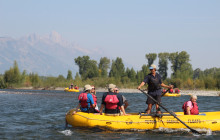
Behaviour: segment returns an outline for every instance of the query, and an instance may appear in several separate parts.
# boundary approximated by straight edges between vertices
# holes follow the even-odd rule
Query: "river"
[[[143,139],[155,140],[178,139],[220,139],[220,132],[211,132],[207,131],[207,134],[200,136],[193,135],[192,133],[185,131],[176,131],[167,129],[157,130],[147,130],[141,131],[137,130],[133,131],[112,131],[99,129],[75,128],[69,126],[65,129],[65,113],[76,106],[78,102],[77,98],[80,93],[67,93],[63,91],[31,90],[0,90],[0,139],[95,139],[126,139],[130,140]],[[144,111],[147,107],[145,103],[147,97],[143,94],[137,93],[122,93],[127,99],[129,103],[129,106],[126,111],[127,113],[132,112],[139,112]],[[199,106],[200,112],[209,111],[220,111],[220,96],[198,96],[197,102]],[[169,110],[177,112],[178,111],[182,111],[181,107],[184,102],[189,99],[189,96],[183,96],[181,97],[163,97],[162,99],[163,105],[167,107]],[[97,92],[98,102],[99,107],[100,105],[101,98],[103,93]]]

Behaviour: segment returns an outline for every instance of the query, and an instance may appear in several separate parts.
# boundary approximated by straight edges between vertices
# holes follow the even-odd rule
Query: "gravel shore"
[[[212,90],[214,91],[208,90],[210,91],[206,90],[181,90],[180,93],[182,95],[190,95],[205,96],[219,96],[220,98],[220,91],[218,91]],[[142,93],[137,89],[119,89],[119,92],[122,93]],[[107,89],[105,88],[96,88],[96,91],[99,92],[107,92]],[[64,88],[55,88],[55,90],[64,90]],[[84,89],[80,88],[79,90],[81,91]]]
[[[212,90],[181,90],[180,93],[182,95],[190,95],[205,96],[219,96],[220,98],[220,91]],[[126,89],[120,88],[119,91],[121,93],[142,93],[137,89]],[[55,88],[47,88],[49,89],[42,88],[36,89],[39,90],[58,90],[62,91],[65,89],[62,87],[59,87]],[[107,92],[107,88],[96,88],[96,91],[99,92]],[[30,87],[27,87],[29,88],[24,87],[26,88],[18,88],[21,89],[28,89],[30,90],[34,88]],[[83,90],[83,88],[78,89],[80,90],[81,93]]]

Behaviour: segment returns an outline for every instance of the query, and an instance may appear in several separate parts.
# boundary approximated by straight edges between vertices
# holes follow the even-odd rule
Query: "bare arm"
[[[121,110],[123,113],[123,115],[127,115],[125,111],[124,106],[121,106]]]
[[[190,111],[190,107],[188,105],[187,107],[187,115],[191,115]]]
[[[100,110],[100,114],[101,116],[104,108],[104,104],[101,104]]]
[[[80,103],[79,103],[75,110],[74,112],[73,110],[73,114],[75,114],[78,110],[80,107]]]
[[[127,108],[129,104],[128,104],[127,100],[125,100],[124,105],[124,109],[126,109]]]
[[[139,89],[144,85],[145,85],[145,82],[143,82],[136,88]]]
[[[97,106],[94,104],[92,104],[92,107],[95,108]]]
[[[165,85],[163,82],[161,85],[161,86],[166,88],[170,88],[168,89],[173,88],[173,85],[167,86],[169,85]]]

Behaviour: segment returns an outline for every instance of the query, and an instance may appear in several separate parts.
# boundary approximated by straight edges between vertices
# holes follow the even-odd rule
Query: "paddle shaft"
[[[169,90],[168,88],[161,96],[164,96]]]
[[[154,98],[144,91],[140,89],[139,90],[150,98],[155,102],[166,111],[169,113],[175,118],[179,121],[194,133],[201,134],[199,132],[191,128],[177,117],[175,113],[174,115],[174,113],[170,111],[166,108],[160,103],[154,99]]]

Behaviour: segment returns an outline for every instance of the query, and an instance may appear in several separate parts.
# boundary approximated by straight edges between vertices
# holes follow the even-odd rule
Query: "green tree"
[[[29,75],[30,81],[33,87],[39,87],[40,83],[40,81],[39,77],[37,73],[30,73]]]
[[[144,76],[146,76],[150,73],[149,66],[148,66],[144,64],[142,67],[142,72]],[[142,80],[143,80],[143,79],[142,78]]]
[[[164,81],[167,77],[168,63],[169,53],[160,53],[158,54],[159,60],[159,67],[158,71]]]
[[[203,71],[200,69],[198,68],[194,70],[193,73],[193,79],[201,79],[203,76]]]
[[[75,58],[75,62],[79,67],[79,73],[84,80],[88,78],[91,78],[98,77],[98,72],[99,74],[97,64],[98,63],[94,60],[90,60],[89,56],[85,56],[81,57],[80,56],[77,58]]]
[[[5,83],[2,75],[0,75],[0,88],[3,88],[1,89],[6,88],[6,84]]]
[[[10,70],[5,71],[4,76],[4,81],[9,84],[18,84],[19,83],[21,79],[21,75],[19,70],[18,65],[16,61],[14,61],[14,63],[13,68],[8,69]]]
[[[126,71],[128,77],[132,82],[136,82],[136,73],[134,69],[132,67],[131,69],[127,68]]]
[[[108,57],[104,57],[100,59],[100,62],[98,67],[101,73],[101,77],[108,77],[108,70],[110,67],[110,59],[106,58]]]
[[[75,81],[80,81],[81,79],[79,73],[77,72],[75,76]]]
[[[145,56],[148,61],[148,65],[149,67],[152,63],[153,64],[157,57],[157,54],[155,53],[148,53],[150,54],[146,54]]]
[[[110,77],[113,77],[117,79],[120,79],[125,76],[125,70],[123,62],[121,58],[117,57],[115,61],[113,59],[112,64],[109,74]]]
[[[72,74],[71,70],[68,70],[67,78],[65,79],[69,80],[73,80]]]
[[[64,76],[63,75],[59,75],[56,80],[58,81],[56,82],[65,82],[66,80]]]
[[[188,62],[190,61],[189,57],[190,57],[188,53],[184,51],[183,51],[179,53],[178,52],[174,53],[172,53],[169,55],[169,59],[172,65],[171,67],[173,72],[172,75],[175,78],[179,78],[185,80],[189,79],[187,78],[192,78],[193,76],[193,70],[191,64]]]
[[[141,70],[139,71],[137,71],[136,80],[137,78],[137,83],[139,84],[143,81],[144,77],[143,71]]]

